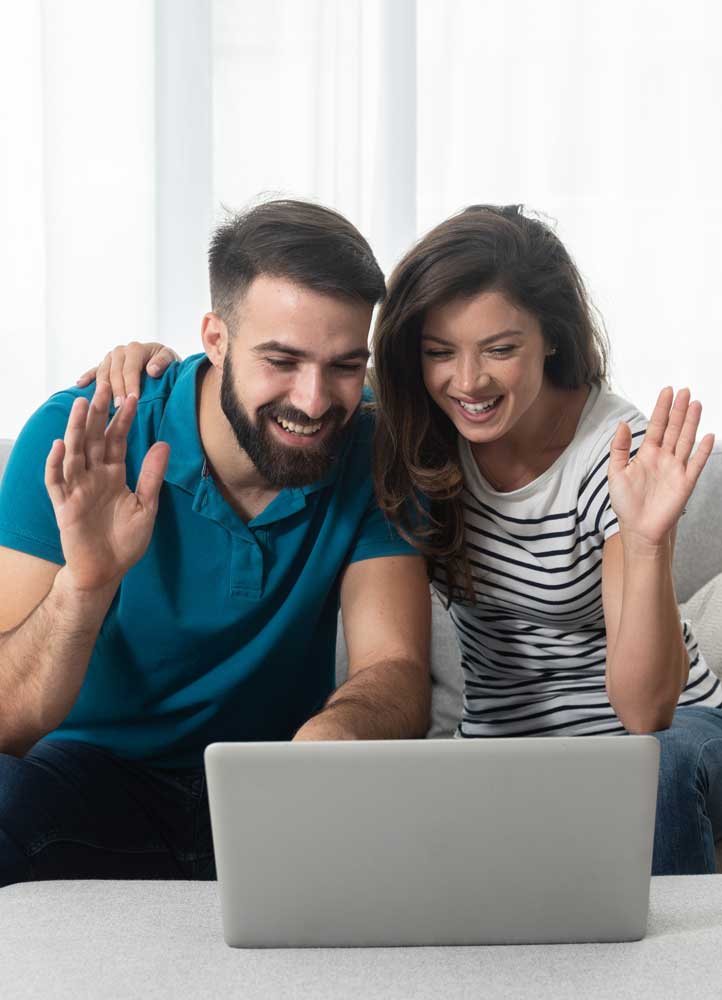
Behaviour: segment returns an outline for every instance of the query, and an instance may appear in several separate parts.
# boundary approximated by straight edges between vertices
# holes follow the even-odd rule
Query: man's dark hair
[[[212,236],[209,252],[209,265],[212,309],[231,327],[238,301],[255,278],[261,275],[285,278],[302,286],[328,295],[363,301],[373,306],[385,296],[384,276],[368,243],[357,229],[339,213],[313,203],[285,199],[266,202],[234,216],[219,226]]]

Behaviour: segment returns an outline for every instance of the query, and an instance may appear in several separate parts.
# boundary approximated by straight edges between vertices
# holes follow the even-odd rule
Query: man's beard
[[[230,352],[224,358],[221,387],[220,404],[241,449],[245,451],[262,477],[272,486],[282,488],[308,485],[322,479],[328,472],[339,454],[348,430],[348,424],[343,424],[348,413],[342,406],[333,406],[323,416],[324,425],[330,422],[334,425],[330,431],[325,431],[323,440],[316,446],[297,448],[292,445],[285,446],[274,438],[266,423],[267,419],[281,418],[303,426],[319,422],[309,420],[307,415],[291,407],[274,402],[265,404],[258,409],[256,425],[252,422],[235,391]]]

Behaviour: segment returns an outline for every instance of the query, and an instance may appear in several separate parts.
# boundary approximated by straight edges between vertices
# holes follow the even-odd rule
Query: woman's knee
[[[682,780],[695,778],[709,756],[710,748],[718,748],[722,753],[722,711],[712,710],[716,715],[701,709],[690,708],[676,712],[671,726],[667,729],[654,734],[660,744],[660,773],[669,776],[673,775]]]

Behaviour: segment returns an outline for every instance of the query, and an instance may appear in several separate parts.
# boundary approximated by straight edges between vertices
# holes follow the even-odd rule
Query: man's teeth
[[[491,409],[498,401],[501,397],[494,397],[494,398],[483,403],[475,404],[468,404],[461,400],[459,402],[462,408],[471,413],[480,413]]]
[[[314,424],[306,425],[300,425],[277,417],[276,420],[287,432],[308,436],[316,433],[322,427],[322,421]]]

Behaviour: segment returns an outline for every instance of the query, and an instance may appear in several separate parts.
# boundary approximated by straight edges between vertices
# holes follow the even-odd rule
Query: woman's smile
[[[504,398],[505,397],[500,394],[472,402],[452,396],[450,397],[457,406],[463,419],[475,424],[482,423],[486,423],[496,418]]]

